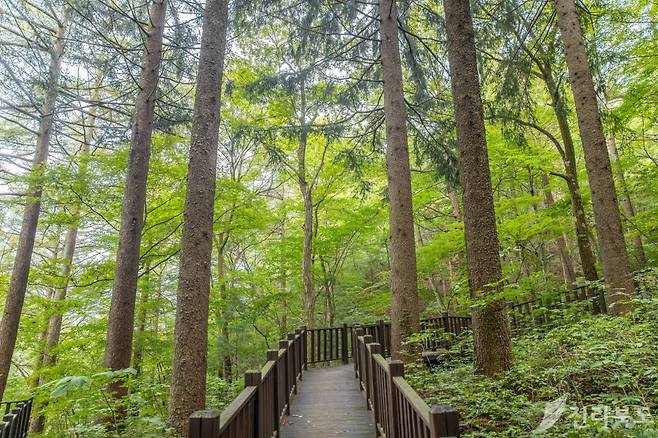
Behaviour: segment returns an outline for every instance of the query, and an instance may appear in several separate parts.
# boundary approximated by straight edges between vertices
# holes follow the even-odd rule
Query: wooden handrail
[[[382,346],[373,340],[373,336],[365,334],[364,328],[354,329],[355,360],[355,371],[361,388],[365,394],[367,407],[373,411],[376,427],[376,435],[388,438],[422,438],[459,437],[459,423],[457,410],[449,406],[429,406],[404,379],[404,364],[400,361],[387,361],[382,354]]]
[[[259,370],[245,372],[245,387],[231,403],[221,412],[213,410],[197,411],[189,417],[189,438],[230,438],[234,437],[255,438],[270,438],[279,432],[281,418],[290,412],[290,399],[297,391],[298,382],[302,377],[305,366],[306,340],[306,330],[302,328],[293,333],[289,333],[288,339],[279,341],[279,350],[271,350],[267,352],[265,365]]]
[[[403,410],[408,404],[428,428],[433,424],[431,410],[409,386],[403,378],[403,365],[394,362],[391,366],[384,357],[390,354],[390,323],[381,320],[376,323],[361,326],[344,324],[337,327],[307,330],[303,327],[288,335],[288,339],[279,341],[279,350],[268,350],[265,365],[259,370],[245,372],[245,387],[231,403],[222,412],[211,410],[196,411],[189,419],[189,438],[269,438],[278,434],[282,418],[290,413],[290,403],[298,389],[298,382],[303,379],[303,372],[309,364],[336,361],[347,363],[350,357],[354,360],[356,376],[362,389],[366,394],[366,403],[378,420],[378,430],[384,430],[380,418],[391,418],[390,412],[396,409],[389,401],[396,397],[401,402],[400,418],[405,419],[410,415]],[[453,411],[447,410],[436,417],[448,418]],[[383,386],[382,376],[391,376],[388,386]],[[407,434],[403,435],[412,438],[426,436]],[[458,324],[447,324],[446,327],[457,328]],[[434,434],[431,438],[447,436]],[[388,394],[388,388],[392,388],[394,393]]]

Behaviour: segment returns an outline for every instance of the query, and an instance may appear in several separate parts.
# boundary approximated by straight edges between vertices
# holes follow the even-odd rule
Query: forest
[[[394,382],[422,406],[450,406],[460,420],[455,435],[466,437],[658,437],[658,4],[652,0],[227,0],[0,0],[0,416],[0,436],[11,427],[11,409],[30,406],[22,428],[34,437],[191,437],[194,412],[230,412],[254,383],[254,369],[297,357],[294,394],[342,360],[368,399],[379,437],[430,437],[404,432],[397,420],[408,414],[374,398],[377,375]],[[275,379],[273,430],[296,419],[287,370],[284,417]],[[204,436],[270,437],[261,424],[259,432]],[[328,430],[291,436],[357,436]],[[335,424],[351,419],[326,409]],[[385,423],[379,424],[380,406],[388,406]],[[263,391],[257,406],[268,406]],[[319,359],[322,333],[325,359]]]

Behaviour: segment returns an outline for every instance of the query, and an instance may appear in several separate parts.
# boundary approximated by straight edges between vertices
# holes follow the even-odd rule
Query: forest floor
[[[652,298],[642,299],[633,313],[623,317],[594,316],[583,312],[581,303],[554,312],[561,322],[552,328],[538,329],[514,338],[514,366],[497,380],[474,374],[471,359],[460,359],[457,353],[451,361],[444,361],[440,367],[430,370],[418,363],[408,368],[408,379],[429,404],[451,404],[460,410],[463,437],[512,437],[529,436],[542,424],[544,431],[538,436],[555,437],[658,437],[658,290],[653,289]],[[452,347],[456,353],[473,342],[471,337]],[[555,413],[543,422],[545,411]]]

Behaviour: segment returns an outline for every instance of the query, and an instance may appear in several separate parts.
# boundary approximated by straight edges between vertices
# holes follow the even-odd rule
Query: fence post
[[[189,438],[215,438],[219,436],[220,424],[220,411],[214,410],[201,410],[193,413],[189,418]]]
[[[275,431],[279,431],[279,426],[281,410],[279,406],[279,377],[278,372],[279,368],[278,355],[279,354],[278,350],[268,350],[266,357],[268,361],[274,362],[271,372],[273,373],[272,378],[273,376],[273,401],[272,399],[274,414],[274,421]]]
[[[289,373],[288,350],[288,340],[279,340],[279,348],[284,350],[283,364],[284,366],[284,383],[285,391],[284,397],[286,408],[286,415],[290,415],[290,390]]]
[[[15,415],[10,413],[11,414],[8,414],[4,415],[3,420],[4,421],[9,424],[8,428],[8,432],[9,433],[5,432],[8,437],[14,437],[16,433]]]
[[[458,411],[453,407],[446,405],[440,405],[430,407],[430,438],[455,437],[460,437],[458,414]]]
[[[21,406],[21,412],[22,416],[21,427],[22,432],[26,437],[29,427],[29,417],[30,413],[29,413],[31,401],[25,401],[18,404]]]
[[[360,344],[358,338],[363,336],[363,328],[355,326],[353,330],[352,352],[354,364],[355,372],[355,376],[361,380],[360,363]]]
[[[371,398],[370,382],[371,380],[370,365],[370,355],[368,346],[372,343],[373,339],[372,335],[366,335],[363,337],[364,343],[364,349],[363,360],[361,364],[361,370],[365,375],[365,379],[362,379],[364,383],[366,395],[366,406],[368,410],[371,410],[370,404],[369,402]]]
[[[293,392],[295,394],[297,394],[297,372],[296,368],[297,364],[296,352],[295,337],[296,335],[293,333],[288,333],[288,340],[291,341],[289,345],[288,352],[292,354],[292,356],[290,360],[290,364],[292,372],[292,382],[290,382],[292,386]]]
[[[262,376],[261,371],[250,370],[245,372],[245,387],[256,387],[255,399],[254,406],[254,412],[252,420],[254,437],[260,437],[260,431],[262,427],[261,402],[260,385],[262,380]]]
[[[307,330],[307,326],[303,326],[301,327],[302,333],[302,348],[303,368],[304,370],[308,370],[308,345]]]
[[[343,323],[342,327],[341,336],[341,341],[342,351],[341,349],[342,363],[347,365],[348,361],[348,337],[347,335],[348,331],[348,327],[346,323]]]
[[[388,364],[389,366],[388,398],[389,406],[387,406],[389,413],[389,426],[390,438],[399,438],[401,434],[399,430],[400,424],[399,411],[396,387],[394,381],[394,377],[404,377],[404,363],[399,360],[390,360]]]
[[[303,333],[302,329],[296,329],[295,334],[299,336],[299,340],[297,342],[296,349],[297,353],[296,357],[297,359],[296,368],[298,372],[300,382],[303,378],[303,365],[304,361],[302,356],[304,351],[303,346]]]
[[[372,404],[373,414],[375,421],[376,438],[380,436],[380,432],[377,426],[380,417],[379,406],[379,401],[380,397],[378,393],[378,383],[376,379],[378,369],[375,357],[376,354],[382,355],[382,346],[378,343],[373,343],[369,345],[371,354],[369,363],[370,373],[372,384],[371,393],[372,391]]]
[[[381,346],[381,354],[384,355],[387,350],[386,332],[385,327],[385,323],[383,319],[378,321],[379,331],[379,339],[377,339],[377,341]]]

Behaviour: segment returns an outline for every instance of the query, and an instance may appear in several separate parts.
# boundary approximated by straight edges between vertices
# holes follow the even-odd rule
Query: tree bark
[[[221,90],[224,66],[228,20],[228,0],[208,0],[204,16],[194,111],[191,132],[191,140],[181,253],[176,312],[175,341],[169,414],[169,423],[181,434],[187,437],[187,424],[189,415],[205,407],[210,277],[217,157],[221,102]]]
[[[500,291],[502,274],[491,181],[476,56],[473,27],[469,2],[462,0],[444,0],[445,19],[447,32],[448,52],[456,122],[457,140],[460,156],[460,177],[463,194],[467,266],[470,291],[477,297]],[[510,328],[505,300],[496,299],[490,303],[486,303],[473,312],[473,329],[475,341],[476,371],[492,376],[509,369],[512,361]]]
[[[580,133],[584,149],[585,161],[590,187],[604,274],[608,291],[609,307],[612,315],[624,314],[632,308],[631,298],[634,292],[634,285],[631,275],[614,183],[594,85],[574,0],[555,0],[558,26],[562,37],[571,86],[574,97]]]
[[[150,23],[146,36],[143,68],[139,83],[139,91],[136,98],[133,120],[131,145],[123,200],[121,224],[114,276],[114,283],[108,325],[104,362],[104,366],[113,370],[129,368],[132,356],[136,293],[139,266],[141,235],[143,224],[148,172],[156,95],[160,68],[167,2],[163,0],[155,0],[149,11]],[[125,396],[128,390],[119,381],[109,386],[110,392],[117,398]]]
[[[381,26],[381,57],[384,85],[384,104],[387,150],[387,167],[389,207],[390,257],[391,314],[392,327],[391,334],[391,349],[394,360],[405,354],[402,345],[402,339],[420,330],[418,292],[413,214],[405,100],[404,100],[398,31],[398,14],[395,0],[379,0],[379,7]]]
[[[456,190],[452,190],[449,192],[449,196],[451,204],[451,209],[452,215],[455,221],[460,222],[462,221],[462,216],[459,203],[459,198],[458,194]]]
[[[635,209],[630,197],[630,193],[627,186],[623,169],[621,164],[615,139],[613,134],[610,134],[607,144],[612,166],[616,176],[621,194],[622,208],[627,221],[631,223],[628,229],[632,236],[632,242],[636,267],[638,270],[643,269],[646,264],[646,257],[641,236],[636,227],[632,223],[636,213]]]
[[[17,337],[20,319],[26,293],[29,273],[40,212],[43,187],[43,176],[47,163],[53,124],[54,113],[59,92],[59,83],[62,61],[65,45],[65,37],[68,21],[68,12],[58,25],[53,46],[50,50],[49,70],[44,99],[40,112],[39,125],[36,144],[36,148],[31,171],[31,180],[26,201],[14,264],[2,318],[0,322],[0,401],[3,396],[7,381]]]

